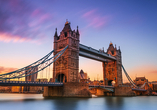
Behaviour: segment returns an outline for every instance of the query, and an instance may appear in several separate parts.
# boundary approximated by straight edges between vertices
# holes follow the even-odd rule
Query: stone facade
[[[79,64],[79,36],[78,26],[76,32],[74,29],[72,32],[70,25],[71,24],[67,21],[63,29],[60,33],[60,35],[57,34],[57,28],[54,37],[54,55],[55,55],[63,49],[68,45],[68,47],[61,57],[54,62],[53,69],[53,82],[78,82]]]
[[[103,74],[104,84],[107,85],[112,85],[112,81],[115,81],[115,86],[121,85],[122,83],[122,67],[121,69],[122,62],[121,57],[121,53],[120,49],[117,49],[115,45],[115,48],[112,43],[110,43],[109,48],[107,50],[107,54],[112,55],[110,56],[115,56],[117,60],[115,61],[107,60],[107,62],[103,62]]]

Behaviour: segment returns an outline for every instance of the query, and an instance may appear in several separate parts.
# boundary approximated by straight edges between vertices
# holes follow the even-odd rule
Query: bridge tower
[[[53,82],[62,82],[64,83],[63,86],[61,87],[53,87],[49,86],[44,88],[44,91],[43,96],[46,97],[91,97],[91,94],[88,89],[89,88],[87,83],[80,83],[78,82],[79,64],[79,39],[80,33],[79,35],[78,26],[76,32],[74,29],[72,32],[70,25],[70,24],[67,20],[66,22],[63,29],[60,33],[60,35],[57,34],[57,28],[54,37],[54,56],[68,45],[68,47],[65,51],[53,64]],[[65,83],[63,82],[67,82]]]
[[[112,85],[112,81],[115,81],[115,86],[121,85],[122,83],[122,69],[121,67],[122,63],[121,56],[121,52],[120,48],[118,49],[117,49],[115,44],[115,48],[112,43],[110,43],[108,48],[107,50],[107,54],[117,57],[115,58],[118,60],[114,61],[107,60],[107,62],[103,62],[103,74],[104,84],[106,85],[110,85],[110,86]]]
[[[76,31],[74,30],[72,31],[70,26],[70,22],[66,21],[66,22],[63,29],[60,33],[60,35],[57,34],[57,27],[54,37],[54,55],[55,55],[63,49],[68,45],[68,47],[62,56],[55,62],[54,61],[53,70],[53,82],[78,82],[79,64],[79,37],[80,35],[78,29],[78,25]]]

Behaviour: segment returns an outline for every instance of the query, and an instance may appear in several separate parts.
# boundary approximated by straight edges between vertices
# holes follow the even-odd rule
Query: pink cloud
[[[102,16],[99,14],[98,14],[96,9],[92,9],[94,10],[91,10],[87,12],[82,15],[82,18],[84,18],[88,24],[87,28],[88,27],[100,28],[104,26],[110,21],[111,17],[109,16]]]
[[[18,36],[16,34],[15,36],[7,33],[0,33],[0,41],[7,43],[12,42],[16,43],[17,42],[21,42],[19,43],[25,42],[29,42],[33,43],[40,44],[39,40],[34,40],[30,38]]]
[[[84,14],[83,13],[83,17],[87,17],[92,15],[92,14],[96,12],[96,9],[89,11]]]
[[[35,17],[41,13],[42,12],[38,9],[36,9],[32,12],[31,16],[34,17]]]
[[[17,68],[6,67],[0,66],[0,74],[2,74],[10,72],[17,70]]]
[[[157,70],[153,70],[155,71],[151,71],[148,73],[156,73],[157,75]]]
[[[52,17],[48,14],[43,14],[45,15],[41,15],[37,18],[39,19],[36,19],[28,24],[30,27],[33,27],[41,24],[47,20],[51,18]]]

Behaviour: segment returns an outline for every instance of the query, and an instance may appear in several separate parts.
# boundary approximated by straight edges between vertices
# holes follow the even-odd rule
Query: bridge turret
[[[54,42],[58,40],[57,27],[54,35]]]
[[[58,49],[57,48],[57,41],[59,38],[58,34],[57,33],[57,27],[54,35],[54,50]]]
[[[77,25],[77,29],[76,36],[78,40],[80,35],[79,32],[78,27]]]

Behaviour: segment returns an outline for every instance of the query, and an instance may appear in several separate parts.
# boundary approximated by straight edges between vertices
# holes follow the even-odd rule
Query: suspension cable
[[[129,81],[134,87],[139,88],[132,80],[127,73],[124,67],[123,68],[123,64],[122,66],[123,70],[126,76]]]
[[[2,76],[4,77],[0,77],[0,80],[12,79],[26,77],[34,74],[43,70],[56,61],[65,51],[68,47],[67,45],[64,49],[59,52],[54,56],[41,62],[41,63],[35,66],[31,67],[31,70],[28,72],[23,73],[19,75],[17,74],[17,76],[15,76],[16,74],[14,74],[10,77],[8,79],[7,75],[6,77]],[[31,71],[35,68],[39,66],[39,68],[42,68],[37,71],[33,73],[29,72]],[[46,66],[42,67],[42,63],[43,64],[46,62],[48,62],[49,60],[49,62]],[[27,74],[28,73],[30,74]]]

